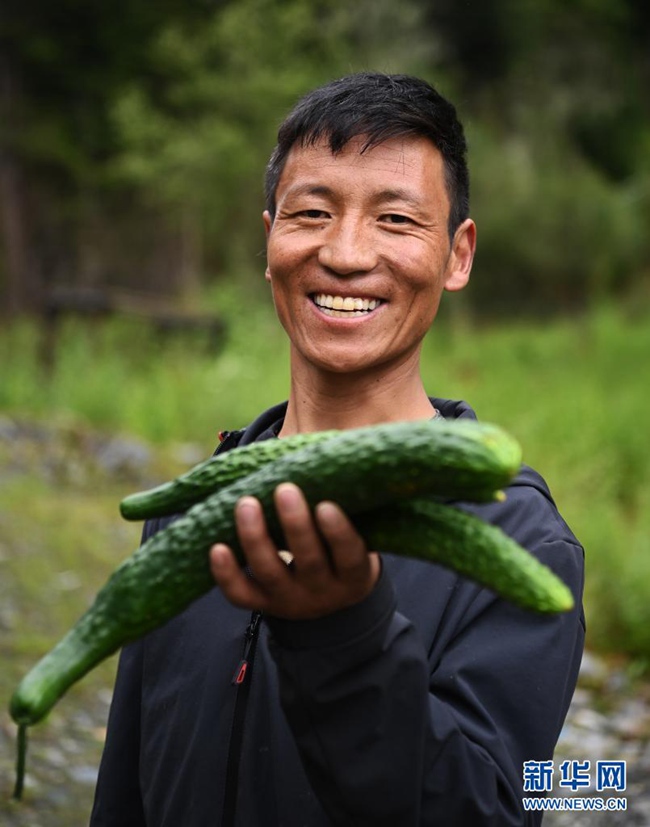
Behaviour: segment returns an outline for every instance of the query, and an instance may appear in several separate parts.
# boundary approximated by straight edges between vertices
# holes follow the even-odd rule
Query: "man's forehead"
[[[308,138],[296,141],[289,151],[287,158],[298,155],[304,157],[311,156],[338,158],[345,156],[351,160],[364,158],[370,155],[380,155],[394,158],[396,162],[401,159],[410,151],[417,150],[435,154],[440,154],[433,142],[422,136],[409,134],[405,135],[388,137],[382,140],[372,140],[367,134],[359,134],[351,137],[341,148],[336,150],[332,149],[330,136],[324,135],[314,139]]]
[[[384,173],[388,176],[408,178],[412,175],[418,174],[425,165],[439,172],[442,168],[442,157],[432,142],[423,137],[410,135],[390,138],[370,146],[366,135],[352,137],[339,151],[332,151],[328,137],[320,137],[317,141],[306,143],[297,142],[288,153],[281,179],[298,175],[302,172],[314,173],[320,170],[364,168],[371,167],[374,172]]]

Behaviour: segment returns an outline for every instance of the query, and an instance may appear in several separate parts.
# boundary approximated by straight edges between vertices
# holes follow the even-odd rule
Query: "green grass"
[[[578,319],[479,327],[443,316],[428,338],[423,351],[423,371],[430,394],[470,400],[482,419],[502,424],[521,440],[526,461],[544,474],[565,517],[587,551],[586,596],[589,644],[605,651],[625,652],[650,666],[650,444],[645,414],[650,397],[650,314],[627,315],[615,308],[602,308]],[[3,366],[0,412],[50,421],[71,421],[114,432],[133,434],[154,443],[160,452],[172,443],[193,442],[205,453],[212,450],[218,430],[242,426],[266,406],[287,397],[288,382],[286,341],[270,307],[242,300],[232,291],[223,303],[229,327],[227,343],[219,352],[210,352],[201,341],[162,341],[135,323],[116,322],[91,328],[75,324],[65,325],[58,347],[55,371],[47,378],[38,365],[39,334],[27,323],[0,331],[0,362]],[[52,553],[63,556],[66,542],[62,536]],[[39,523],[37,495],[29,507]],[[21,512],[20,501],[11,505],[17,520]],[[83,523],[81,512],[69,519]],[[52,526],[54,535],[65,528]],[[82,568],[84,583],[90,574]]]
[[[0,673],[0,823],[18,827],[37,825],[79,825],[87,823],[94,788],[86,781],[76,780],[73,773],[98,767],[102,749],[106,712],[106,698],[114,681],[116,658],[110,658],[75,685],[40,725],[30,730],[27,766],[28,776],[24,801],[18,804],[9,800],[14,781],[15,728],[8,715],[9,700],[20,679],[65,632],[83,612],[118,561],[138,545],[140,527],[121,522],[115,505],[124,492],[124,486],[71,485],[45,479],[31,464],[20,473],[0,474],[0,655],[3,664]]]
[[[211,445],[220,427],[244,425],[253,409],[276,400],[277,389],[285,384],[286,368],[283,338],[266,313],[250,313],[251,330],[231,329],[227,349],[212,354],[204,341],[192,341],[190,347],[182,341],[161,340],[137,323],[124,321],[91,327],[73,323],[63,326],[56,350],[57,361],[51,377],[38,362],[39,333],[32,325],[22,324],[0,334],[0,362],[9,368],[0,386],[0,410],[36,416],[80,419],[96,427],[135,434],[157,443],[188,440]]]

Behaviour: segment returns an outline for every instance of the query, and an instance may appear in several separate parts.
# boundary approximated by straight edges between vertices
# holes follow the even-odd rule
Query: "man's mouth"
[[[311,296],[314,303],[325,315],[344,318],[367,315],[373,311],[382,303],[381,299],[374,298],[370,299],[366,298],[324,294],[315,294]]]

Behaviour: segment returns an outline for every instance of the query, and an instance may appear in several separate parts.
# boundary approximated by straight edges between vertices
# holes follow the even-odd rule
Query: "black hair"
[[[275,197],[278,184],[289,152],[296,142],[309,147],[325,137],[333,154],[340,152],[352,138],[362,135],[366,137],[362,152],[391,138],[407,136],[417,136],[429,139],[442,155],[445,172],[445,181],[450,203],[448,227],[450,238],[469,213],[469,177],[466,158],[467,148],[463,128],[457,117],[456,108],[424,80],[412,76],[366,72],[349,75],[333,81],[308,93],[300,99],[278,129],[278,141],[267,166],[265,180],[266,207],[273,219],[275,212]]]

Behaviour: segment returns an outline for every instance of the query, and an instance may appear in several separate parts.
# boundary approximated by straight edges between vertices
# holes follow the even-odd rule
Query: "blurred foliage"
[[[523,308],[538,314],[548,315],[559,310],[576,310],[613,294],[631,290],[650,260],[650,245],[642,227],[650,214],[639,210],[638,183],[634,178],[628,182],[614,183],[572,148],[565,136],[548,143],[541,122],[540,130],[531,137],[513,133],[499,141],[486,129],[470,132],[473,161],[473,214],[478,226],[478,250],[471,291],[472,303],[503,313]]]
[[[478,286],[465,301],[484,313],[523,308],[530,312],[573,308],[613,292],[623,292],[650,272],[650,60],[650,7],[641,0],[483,0],[460,4],[450,0],[404,0],[398,6],[386,0],[236,0],[118,0],[110,4],[83,1],[6,0],[0,18],[0,114],[4,126],[0,139],[0,177],[3,208],[5,267],[0,259],[0,291],[8,289],[29,268],[35,291],[57,281],[85,284],[100,281],[173,292],[204,286],[228,273],[259,270],[264,241],[261,224],[263,170],[282,117],[300,93],[335,76],[361,69],[410,72],[424,76],[457,103],[469,137],[474,210],[479,226]]]

